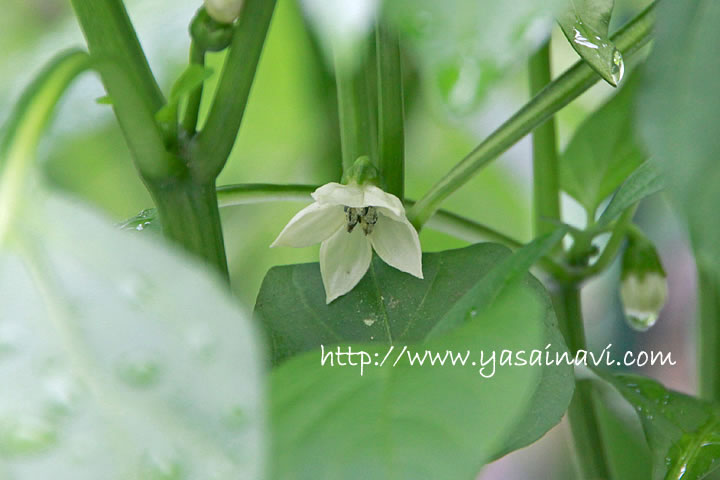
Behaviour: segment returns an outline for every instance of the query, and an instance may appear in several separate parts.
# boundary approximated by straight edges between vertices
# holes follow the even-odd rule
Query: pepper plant
[[[25,91],[3,129],[0,158],[0,479],[472,479],[490,462],[536,442],[567,416],[575,479],[645,478],[675,480],[709,478],[720,464],[720,227],[716,220],[719,141],[720,4],[714,0],[656,1],[612,31],[614,0],[491,1],[487,0],[300,0],[306,30],[315,43],[333,100],[327,137],[337,136],[340,148],[329,160],[336,177],[324,185],[266,184],[216,185],[239,135],[277,0],[206,0],[187,25],[191,41],[188,64],[169,90],[160,89],[122,0],[70,0],[88,48],[60,53]],[[692,396],[669,390],[653,379],[617,371],[613,362],[583,368],[541,360],[587,352],[581,293],[587,282],[621,263],[620,295],[630,327],[643,332],[655,324],[668,296],[666,272],[652,239],[634,221],[639,204],[662,189],[687,229],[697,268],[699,299],[698,345],[699,393]],[[37,146],[58,102],[75,78],[91,70],[99,76],[137,171],[155,205],[118,228],[84,204],[49,186],[35,160]],[[483,107],[484,95],[518,62],[527,62],[529,101],[415,200],[406,197],[406,108],[419,94],[418,79],[444,112],[457,118]],[[220,210],[239,205],[293,200],[309,203],[291,219],[276,219],[276,247],[305,247],[321,242],[319,263],[275,266],[266,274],[251,316],[232,298],[227,257]],[[443,209],[442,203],[527,135],[532,137],[532,240],[524,243],[505,231]],[[645,436],[634,470],[622,463],[608,430],[622,418],[605,404],[610,397],[630,405]],[[564,150],[559,145],[555,115],[600,81],[618,90],[574,130]],[[573,66],[555,76],[551,67],[551,31],[556,23],[579,58]],[[423,254],[420,231],[432,229],[467,242],[463,248]],[[413,352],[469,352],[472,363],[451,366],[409,361]],[[569,222],[560,205],[563,193],[574,199],[587,214],[584,225]],[[516,363],[482,360],[508,351]],[[219,72],[207,66],[211,55],[224,55]]]

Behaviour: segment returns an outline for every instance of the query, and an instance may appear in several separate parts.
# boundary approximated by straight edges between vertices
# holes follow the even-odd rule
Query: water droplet
[[[138,388],[147,388],[156,384],[160,377],[161,369],[157,362],[155,362],[145,357],[137,356],[133,358],[127,359],[120,364],[118,368],[118,375],[123,381],[132,386]]]
[[[20,417],[0,419],[0,453],[4,453],[8,455],[30,455],[44,452],[52,447],[57,441],[57,432],[55,426],[45,419],[32,416]]]
[[[376,319],[372,318],[365,318],[367,319],[363,319],[363,323],[368,326],[372,326],[376,321]]]
[[[137,216],[136,216],[126,221],[125,223],[118,225],[120,229],[132,231],[143,231],[147,229],[152,229],[157,226],[157,213],[155,209],[142,210]]]
[[[229,413],[226,417],[226,421],[227,425],[234,429],[242,429],[246,428],[249,422],[249,418],[244,408],[238,405],[232,408]]]
[[[658,317],[658,313],[644,312],[635,312],[626,315],[626,322],[632,329],[640,332],[644,332],[648,330],[656,324]]]
[[[19,326],[14,323],[2,323],[0,326],[0,358],[4,355],[9,354],[17,350],[17,346],[21,338],[21,331]]]
[[[139,276],[130,276],[119,281],[118,286],[120,293],[134,303],[139,304],[145,303],[152,293],[153,289],[153,284],[143,277]]]
[[[217,349],[217,342],[211,328],[206,324],[196,324],[187,329],[184,336],[189,349],[196,355],[202,359],[207,360],[212,358]]]
[[[625,67],[623,58],[621,53],[619,50],[615,49],[612,56],[611,75],[616,85],[620,83],[624,76]]]
[[[179,461],[173,457],[154,454],[145,454],[143,458],[140,471],[140,478],[143,480],[180,480],[184,477],[183,468]]]
[[[77,390],[72,379],[66,376],[56,375],[46,380],[44,385],[48,398],[49,407],[53,413],[60,414],[68,413],[71,409],[77,397]]]

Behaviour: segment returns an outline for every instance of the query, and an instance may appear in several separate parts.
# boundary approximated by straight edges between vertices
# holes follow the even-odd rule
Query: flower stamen
[[[373,206],[357,208],[345,206],[344,209],[346,216],[347,233],[351,233],[358,224],[360,224],[366,236],[371,234],[378,220],[378,216],[377,209]]]

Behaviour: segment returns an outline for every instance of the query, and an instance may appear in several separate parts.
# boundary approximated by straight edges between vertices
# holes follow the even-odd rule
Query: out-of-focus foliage
[[[3,381],[0,402],[0,474],[15,479],[55,478],[59,479],[258,478],[264,465],[264,429],[261,348],[250,320],[215,277],[156,238],[139,239],[121,231],[89,209],[47,189],[34,170],[36,144],[65,86],[88,64],[87,54],[71,52],[52,64],[31,87],[12,116],[0,149],[0,352],[0,377]],[[242,381],[231,380],[238,368],[243,371]]]

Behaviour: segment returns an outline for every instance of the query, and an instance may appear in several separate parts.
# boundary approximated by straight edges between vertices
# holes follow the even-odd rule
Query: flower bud
[[[204,0],[205,7],[209,15],[215,20],[221,23],[229,24],[234,22],[238,17],[243,7],[244,0]]]
[[[630,327],[638,331],[646,331],[655,324],[667,298],[668,290],[666,275],[655,247],[648,239],[631,236],[622,260],[622,276],[620,293],[626,319]]]
[[[190,26],[190,34],[195,44],[201,51],[208,52],[213,52],[222,51],[230,45],[233,34],[233,28],[231,24],[221,23],[211,18],[205,8],[201,8],[196,15]]]

